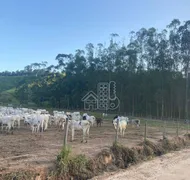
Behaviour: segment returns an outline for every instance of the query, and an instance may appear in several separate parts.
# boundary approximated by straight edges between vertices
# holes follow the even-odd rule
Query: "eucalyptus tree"
[[[189,107],[188,109],[189,93],[189,81],[188,76],[190,69],[189,70],[190,66],[190,20],[188,21],[187,21],[182,25],[179,26],[178,31],[179,36],[180,40],[180,45],[181,61],[183,70],[186,75],[186,100],[185,111],[185,115],[186,119],[190,118],[188,116]]]

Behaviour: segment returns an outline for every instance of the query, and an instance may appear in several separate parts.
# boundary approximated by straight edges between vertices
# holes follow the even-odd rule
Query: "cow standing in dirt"
[[[96,118],[97,128],[99,124],[100,128],[102,123],[103,123],[103,119],[101,118]]]

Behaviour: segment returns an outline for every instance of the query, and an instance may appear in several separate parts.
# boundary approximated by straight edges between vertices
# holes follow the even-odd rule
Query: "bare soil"
[[[13,134],[0,133],[0,174],[15,171],[19,169],[38,169],[49,168],[53,167],[57,156],[61,149],[63,144],[63,136],[64,132],[59,130],[53,126],[48,128],[48,130],[41,135],[39,134],[32,134],[30,128],[23,125],[23,122],[21,122],[21,128],[14,130]],[[72,154],[84,154],[88,156],[88,157],[92,157],[102,150],[111,146],[115,138],[115,131],[111,123],[111,121],[105,120],[102,127],[91,127],[90,131],[90,135],[88,143],[81,143],[82,135],[81,131],[75,133],[75,141],[70,142],[70,133],[69,131],[68,143],[72,148]],[[119,141],[129,147],[135,146],[143,140],[144,134],[144,128],[142,125],[140,128],[132,127],[128,127],[124,138],[119,137]],[[148,127],[147,138],[152,141],[155,142],[162,138],[162,133],[159,127],[157,128]],[[168,136],[174,136],[176,130],[172,130]]]

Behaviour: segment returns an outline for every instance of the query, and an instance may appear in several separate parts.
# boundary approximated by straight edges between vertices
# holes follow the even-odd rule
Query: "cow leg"
[[[87,144],[87,138],[89,138],[89,128],[88,127],[85,134],[86,140],[85,144],[86,142]]]
[[[18,120],[18,127],[20,130],[20,120]]]
[[[42,120],[41,127],[41,132],[43,132],[44,128],[44,122]]]
[[[72,133],[71,136],[71,141],[74,141],[74,135],[75,131],[74,133],[74,128],[72,128],[71,133]]]
[[[62,123],[62,130],[64,130],[64,123]]]
[[[83,135],[81,143],[83,143],[85,138],[86,130],[87,129],[83,128],[83,133],[82,137]]]
[[[87,133],[86,133],[88,137],[89,140],[89,135],[90,125],[87,129]],[[86,141],[87,143],[87,140]]]
[[[40,129],[40,125],[37,125],[37,127],[35,129],[36,132],[38,133]]]

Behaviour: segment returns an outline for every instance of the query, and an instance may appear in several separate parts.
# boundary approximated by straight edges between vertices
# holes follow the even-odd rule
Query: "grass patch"
[[[86,179],[90,177],[93,177],[93,173],[91,169],[90,168],[90,162],[86,157],[85,155],[81,155],[73,156],[71,154],[71,148],[68,147],[66,148],[63,147],[60,153],[57,157],[56,166],[56,172],[53,176],[52,178],[55,179],[68,179],[71,177],[73,177],[75,179]]]
[[[15,172],[4,174],[0,174],[0,179],[5,180],[28,180],[35,179],[39,174],[35,172],[31,171],[18,171],[20,172]]]

